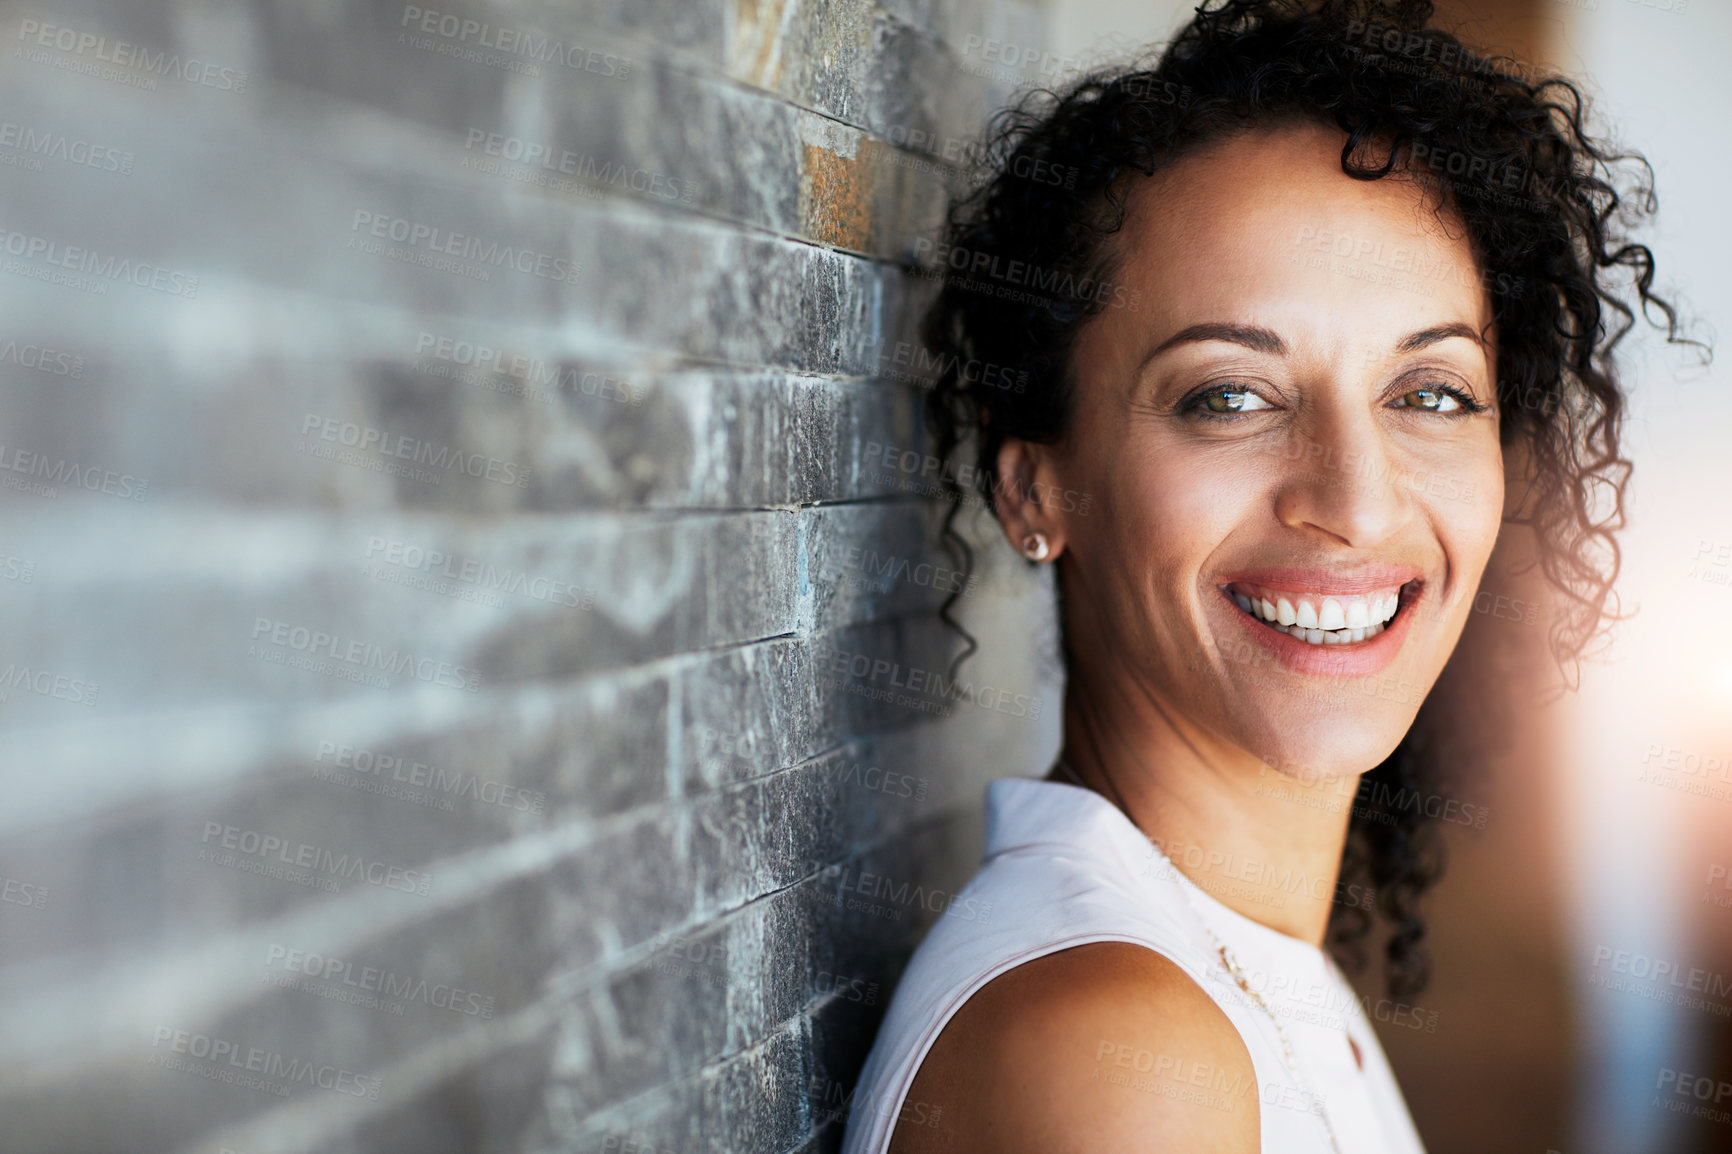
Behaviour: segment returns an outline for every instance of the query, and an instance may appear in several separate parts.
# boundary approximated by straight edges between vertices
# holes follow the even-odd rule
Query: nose
[[[1284,474],[1276,493],[1276,514],[1283,524],[1310,533],[1319,533],[1355,549],[1373,548],[1394,536],[1414,515],[1413,500],[1389,441],[1371,413],[1321,413],[1284,444]]]

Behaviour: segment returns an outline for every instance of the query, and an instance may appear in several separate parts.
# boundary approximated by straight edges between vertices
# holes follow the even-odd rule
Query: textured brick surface
[[[1036,768],[1057,733],[1052,637],[1042,586],[1000,547],[986,552],[960,606],[983,642],[958,701],[906,681],[946,670],[955,647],[932,614],[959,578],[933,540],[936,509],[921,498],[922,394],[905,354],[932,284],[904,270],[941,220],[955,172],[931,153],[974,132],[1007,93],[970,55],[980,37],[1039,39],[1035,0],[586,0],[350,6],[256,0],[219,6],[73,1],[2,8],[0,223],[0,745],[0,1147],[22,1151],[368,1151],[835,1150],[861,1060],[910,950],[978,859],[983,782]],[[851,887],[867,871],[888,880],[891,898],[863,905]]]

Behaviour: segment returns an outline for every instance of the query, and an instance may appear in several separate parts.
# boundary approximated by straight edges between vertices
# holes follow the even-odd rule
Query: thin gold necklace
[[[1340,1154],[1341,1148],[1323,1099],[1317,1095],[1301,1072],[1294,1047],[1277,1013],[1251,985],[1241,964],[1211,927],[1190,891],[1195,884],[1180,874],[1175,865],[1173,869],[1181,892],[1194,917],[1215,948],[1215,955],[1238,988],[1270,1018],[1281,1043],[1285,1067],[1290,1076],[1305,1095],[1307,1101],[1315,1104],[1317,1114],[1323,1123],[1333,1151]],[[1062,758],[1054,766],[1080,788],[1091,789]],[[1115,804],[1138,831],[1142,832],[1132,819],[1121,797]],[[1145,838],[1155,850],[1165,856],[1158,845],[1144,833]],[[1117,795],[1117,788],[1108,777],[1108,783]]]

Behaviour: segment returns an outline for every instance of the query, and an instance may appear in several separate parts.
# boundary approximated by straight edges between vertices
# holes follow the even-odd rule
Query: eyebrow
[[[1239,344],[1268,355],[1285,355],[1288,351],[1285,342],[1272,330],[1258,326],[1221,322],[1209,322],[1188,326],[1169,338],[1150,353],[1145,362],[1151,361],[1171,348],[1181,344],[1210,341],[1221,341]]]
[[[1487,343],[1477,331],[1467,324],[1456,322],[1419,331],[1409,335],[1397,344],[1396,351],[1402,353],[1413,352],[1448,339],[1461,338],[1469,340],[1485,349]]]
[[[1208,322],[1187,326],[1160,344],[1144,360],[1145,365],[1173,347],[1187,343],[1218,341],[1238,344],[1264,354],[1275,356],[1287,355],[1288,347],[1279,335],[1272,330],[1259,326],[1226,322]],[[1417,331],[1397,342],[1396,352],[1410,353],[1449,339],[1460,338],[1467,339],[1484,348],[1487,343],[1474,328],[1464,323],[1456,322]]]

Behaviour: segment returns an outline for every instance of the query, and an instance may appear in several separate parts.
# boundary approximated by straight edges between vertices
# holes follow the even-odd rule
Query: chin
[[[1286,717],[1292,724],[1281,724],[1284,715],[1298,712],[1273,708],[1263,713],[1265,723],[1238,743],[1258,755],[1267,771],[1306,785],[1320,781],[1353,778],[1374,768],[1393,752],[1410,726],[1414,715],[1405,711],[1396,716],[1348,704],[1339,709],[1312,713],[1307,717]],[[1271,730],[1266,721],[1277,722]]]

